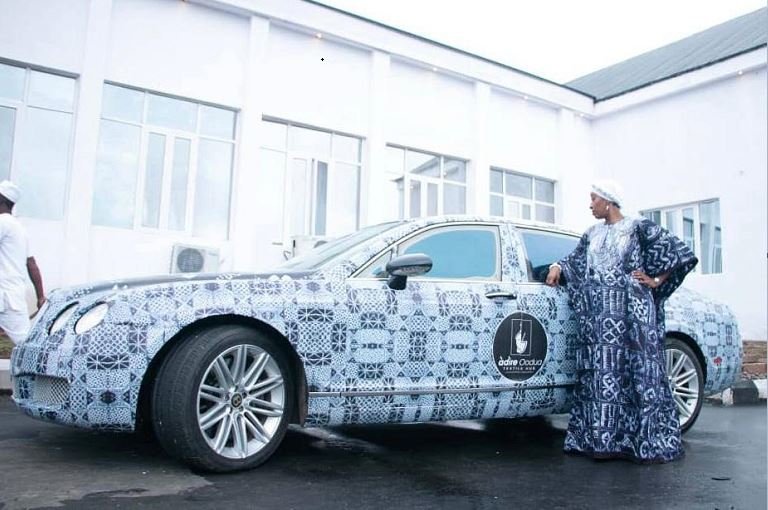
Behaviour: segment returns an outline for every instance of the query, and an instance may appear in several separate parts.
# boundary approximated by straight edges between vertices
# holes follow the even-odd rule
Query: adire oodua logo
[[[521,381],[526,380],[535,375],[542,366],[547,353],[547,337],[543,326],[539,320],[532,315],[522,312],[515,312],[503,320],[496,332],[493,348],[494,361],[498,371],[505,377],[511,380]]]

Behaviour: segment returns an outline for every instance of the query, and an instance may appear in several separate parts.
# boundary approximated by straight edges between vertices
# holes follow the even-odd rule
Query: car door
[[[494,362],[493,340],[502,321],[514,312],[518,281],[523,274],[517,264],[518,276],[514,281],[509,275],[507,235],[499,224],[471,222],[430,225],[400,240],[379,256],[358,276],[348,280],[348,300],[356,318],[350,326],[351,363],[349,367],[347,395],[354,394],[350,390],[382,396],[378,412],[389,412],[389,421],[428,421],[446,419],[478,418],[501,411],[489,394],[513,386],[511,380],[500,377]],[[433,269],[425,275],[409,278],[405,289],[397,291],[389,288],[381,274],[390,257],[411,253],[425,253],[433,259]],[[375,406],[369,400],[364,407]]]
[[[541,323],[548,337],[548,352],[545,367],[542,371],[543,385],[554,387],[557,391],[549,396],[556,401],[558,406],[569,396],[568,391],[575,382],[575,344],[577,340],[578,328],[576,319],[569,305],[567,292],[563,286],[549,287],[544,283],[548,272],[549,265],[559,260],[571,252],[578,245],[579,238],[573,235],[551,230],[521,227],[514,230],[520,237],[524,248],[527,268],[527,281],[520,284],[519,289],[518,307],[521,311],[536,317]]]

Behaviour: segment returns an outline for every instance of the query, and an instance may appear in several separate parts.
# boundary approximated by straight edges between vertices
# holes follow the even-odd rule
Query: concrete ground
[[[567,415],[543,419],[308,429],[291,429],[277,454],[260,468],[247,472],[225,475],[196,474],[165,456],[154,443],[142,442],[130,435],[115,435],[70,429],[36,421],[18,413],[7,395],[0,398],[0,509],[56,507],[84,509],[120,508],[167,509],[178,508],[315,508],[319,509],[396,508],[595,508],[766,509],[766,405],[738,407],[705,406],[695,427],[685,437],[687,457],[676,463],[657,466],[641,466],[623,461],[599,462],[561,454]]]

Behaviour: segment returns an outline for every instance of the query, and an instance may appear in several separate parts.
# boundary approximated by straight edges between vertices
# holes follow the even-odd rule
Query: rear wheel
[[[673,398],[678,409],[681,431],[685,432],[693,426],[700,412],[704,396],[704,382],[703,371],[700,361],[692,349],[684,342],[675,338],[667,338],[665,350],[666,358],[666,372],[672,392]]]
[[[195,467],[209,471],[224,472],[252,468],[267,460],[277,448],[285,435],[294,405],[293,383],[286,354],[276,342],[250,329],[239,326],[221,326],[196,333],[171,353],[158,374],[152,401],[155,433],[167,452]]]

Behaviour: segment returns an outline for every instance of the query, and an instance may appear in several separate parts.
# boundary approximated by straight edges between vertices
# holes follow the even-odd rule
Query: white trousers
[[[19,311],[7,309],[4,311],[0,312],[0,327],[13,342],[17,345],[26,339],[30,329],[30,321],[26,311]]]

